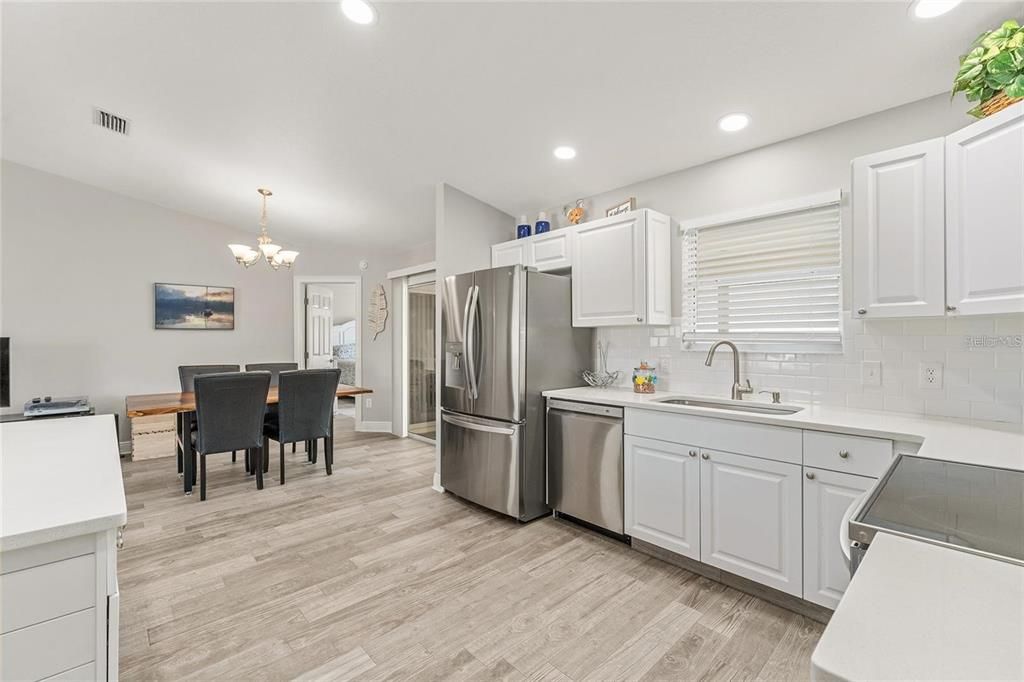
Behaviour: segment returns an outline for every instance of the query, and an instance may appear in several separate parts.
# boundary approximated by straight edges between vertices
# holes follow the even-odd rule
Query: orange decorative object
[[[569,222],[574,225],[579,224],[583,219],[585,212],[582,199],[576,201],[575,206],[566,212],[566,216]]]

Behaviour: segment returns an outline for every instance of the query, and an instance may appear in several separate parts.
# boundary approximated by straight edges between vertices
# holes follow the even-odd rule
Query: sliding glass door
[[[410,277],[408,289],[407,343],[408,401],[408,432],[410,436],[434,442],[435,438],[437,405],[436,400],[435,310],[436,302],[436,291],[433,273]]]

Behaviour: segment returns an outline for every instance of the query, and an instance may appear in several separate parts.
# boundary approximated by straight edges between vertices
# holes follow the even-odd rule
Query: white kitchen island
[[[117,547],[127,514],[113,415],[9,423],[0,425],[0,679],[9,680],[113,680],[117,678],[118,624]]]

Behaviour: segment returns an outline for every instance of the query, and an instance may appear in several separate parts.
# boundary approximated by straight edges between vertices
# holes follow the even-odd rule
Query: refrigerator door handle
[[[451,414],[443,413],[442,416],[443,421],[458,427],[470,430],[509,436],[513,436],[516,433],[514,427],[508,427],[484,424],[459,417]]]
[[[479,391],[476,362],[476,337],[475,330],[478,304],[479,286],[473,285],[467,293],[467,302],[464,317],[465,329],[464,333],[466,362],[466,371],[471,399],[479,399]]]

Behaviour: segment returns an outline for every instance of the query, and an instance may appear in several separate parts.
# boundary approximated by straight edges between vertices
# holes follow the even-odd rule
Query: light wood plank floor
[[[477,679],[548,680],[807,678],[810,654],[822,630],[820,624],[550,517],[524,526],[432,490],[433,448],[414,441],[352,432],[350,420],[340,420],[333,477],[325,477],[322,463],[306,466],[304,453],[287,454],[286,485],[278,486],[276,457],[262,492],[227,455],[210,458],[208,501],[182,496],[172,458],[124,463],[130,522],[119,561],[121,600],[121,674],[123,679]]]

